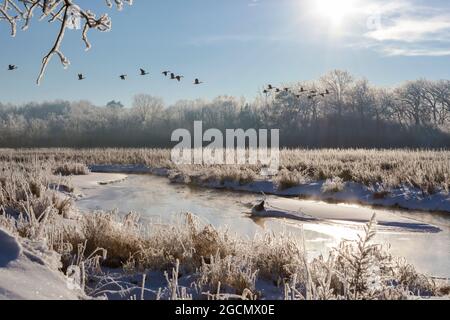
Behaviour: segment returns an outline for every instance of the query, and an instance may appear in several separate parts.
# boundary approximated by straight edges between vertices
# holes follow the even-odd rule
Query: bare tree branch
[[[112,26],[110,17],[106,13],[99,16],[89,10],[82,9],[76,4],[77,0],[0,0],[0,22],[6,22],[10,25],[12,38],[16,35],[18,23],[22,23],[22,30],[27,30],[30,25],[35,13],[35,9],[40,9],[42,13],[39,20],[48,19],[48,23],[60,23],[60,27],[54,43],[51,49],[43,58],[40,72],[37,79],[37,84],[39,85],[45,73],[47,67],[53,55],[59,56],[61,63],[66,68],[70,63],[61,50],[61,45],[63,41],[66,29],[71,28],[78,28],[82,29],[82,39],[88,51],[92,47],[87,37],[89,29],[95,29],[101,32],[105,32],[110,31]],[[118,10],[122,10],[125,3],[132,5],[134,0],[113,0]],[[113,4],[111,0],[105,0],[107,6],[111,8]]]

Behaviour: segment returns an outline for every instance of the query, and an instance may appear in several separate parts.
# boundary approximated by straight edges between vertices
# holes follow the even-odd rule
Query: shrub
[[[85,164],[81,163],[65,163],[63,164],[58,166],[54,169],[53,173],[56,175],[66,176],[79,175],[87,175],[90,173],[89,169]]]
[[[274,180],[279,190],[283,190],[298,186],[304,184],[308,182],[308,179],[303,173],[296,170],[292,171],[286,170],[288,169],[282,169],[278,174]]]
[[[335,193],[343,191],[345,187],[345,184],[342,178],[338,177],[336,177],[332,179],[327,179],[324,183],[321,190],[322,190],[323,193]]]

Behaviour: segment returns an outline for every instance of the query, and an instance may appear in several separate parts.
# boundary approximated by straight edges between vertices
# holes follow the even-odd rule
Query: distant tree
[[[154,97],[150,95],[144,94],[139,94],[134,96],[133,101],[133,106],[132,110],[133,114],[137,117],[139,122],[142,124],[153,124],[155,120],[162,118],[162,112],[164,108],[164,103],[162,99]]]
[[[167,107],[161,99],[146,94],[136,95],[131,108],[123,108],[119,101],[111,101],[107,107],[98,107],[87,101],[58,101],[39,103],[33,102],[21,106],[9,104],[0,106],[0,147],[171,147],[170,137],[174,129],[183,128],[192,130],[193,121],[202,120],[204,129],[217,128],[222,130],[233,128],[280,129],[280,144],[286,147],[371,147],[405,147],[450,148],[450,80],[437,81],[419,80],[405,83],[396,88],[382,88],[371,85],[367,80],[356,79],[351,82],[344,81],[340,95],[344,108],[340,118],[336,108],[337,95],[321,81],[301,82],[282,85],[291,88],[291,92],[282,92],[259,96],[252,101],[225,95],[211,100],[181,100]],[[314,90],[322,93],[327,87],[332,94],[308,99],[308,93],[300,94],[302,86],[306,91]]]
[[[342,118],[345,106],[345,99],[347,91],[351,86],[353,79],[352,75],[346,71],[338,70],[333,70],[321,78],[321,81],[324,87],[329,88],[332,93],[332,97],[329,101],[332,107],[337,110],[338,118]]]
[[[419,80],[415,81],[409,81],[396,90],[397,97],[399,103],[400,111],[405,114],[409,121],[411,123],[416,127],[420,127],[421,125],[429,122],[428,115],[424,102],[424,91],[426,84],[424,80]]]
[[[124,107],[124,105],[119,101],[111,100],[113,101],[108,102],[106,105],[106,107],[114,109],[123,109]]]
[[[68,28],[82,28],[82,38],[88,51],[91,47],[87,34],[90,29],[95,29],[103,32],[111,30],[111,19],[107,14],[103,14],[99,17],[90,10],[84,9],[77,5],[78,0],[0,0],[0,21],[6,21],[11,26],[11,34],[14,38],[17,32],[17,24],[23,21],[22,30],[28,29],[36,11],[41,10],[39,20],[46,19],[50,23],[58,23],[60,26],[54,44],[48,53],[44,56],[40,72],[36,84],[40,83],[47,67],[53,55],[57,55],[65,68],[71,63],[61,51],[61,46],[65,33]],[[124,3],[132,4],[133,0],[113,0],[119,10],[123,8]],[[106,5],[112,8],[112,0],[106,0]]]
[[[366,119],[372,117],[375,108],[375,98],[374,89],[370,85],[367,79],[363,79],[357,81],[354,85],[349,94],[350,96],[350,104],[353,113],[358,115],[362,125]]]

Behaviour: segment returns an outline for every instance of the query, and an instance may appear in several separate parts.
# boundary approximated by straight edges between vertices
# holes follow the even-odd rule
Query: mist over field
[[[251,102],[239,97],[223,96],[210,100],[182,100],[172,105],[165,104],[163,99],[146,94],[135,95],[132,105],[125,106],[119,101],[110,101],[104,106],[95,106],[88,101],[58,101],[38,103],[31,102],[23,105],[0,104],[0,147],[172,147],[171,135],[174,130],[180,128],[192,129],[194,121],[202,120],[204,129],[217,128],[224,132],[229,128],[280,129],[280,142],[282,147],[335,147],[396,148],[400,147],[439,148],[450,147],[450,80],[437,81],[417,80],[404,83],[394,88],[381,88],[370,84],[367,80],[355,78],[347,72],[337,70],[328,73],[316,81],[283,84],[291,88],[291,92],[262,94]],[[296,97],[292,92],[299,91],[303,87],[321,91],[331,87],[332,94],[319,99],[308,99],[307,95]]]

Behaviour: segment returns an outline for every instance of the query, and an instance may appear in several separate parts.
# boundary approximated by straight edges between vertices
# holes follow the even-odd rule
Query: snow
[[[317,181],[284,190],[279,190],[277,186],[273,181],[267,180],[261,180],[242,185],[236,182],[228,181],[222,184],[218,182],[209,182],[202,185],[204,187],[256,193],[263,193],[273,195],[288,197],[300,197],[317,200],[339,202],[353,203],[386,207],[394,207],[411,210],[450,212],[450,193],[446,193],[442,191],[432,195],[425,195],[417,188],[404,187],[391,190],[391,191],[385,198],[379,199],[375,199],[373,191],[366,186],[358,183],[350,182],[345,183],[345,187],[343,191],[334,193],[323,193],[322,190],[325,181]],[[169,176],[171,170],[164,168],[153,168],[143,165],[95,165],[90,167],[92,172],[111,173],[118,173],[151,174],[162,176]],[[184,183],[181,179],[173,182]]]
[[[306,184],[283,190],[278,190],[276,184],[271,181],[257,181],[243,185],[233,182],[225,182],[224,184],[214,183],[208,183],[203,186],[207,187],[257,193],[262,193],[286,197],[299,197],[317,200],[336,202],[340,202],[353,203],[386,207],[394,207],[411,210],[450,212],[450,195],[444,192],[440,192],[432,195],[423,195],[421,191],[417,189],[405,187],[392,190],[384,199],[376,199],[373,192],[367,187],[361,184],[351,182],[347,182],[343,191],[334,193],[322,193],[322,187],[325,181],[319,181]]]
[[[75,300],[85,297],[80,289],[72,288],[66,278],[58,269],[60,262],[59,256],[55,253],[46,250],[44,243],[23,240],[22,242],[2,229],[0,229],[0,300],[8,299],[13,300]]]
[[[91,173],[87,175],[71,176],[71,182],[75,189],[75,194],[80,195],[78,196],[83,196],[82,190],[90,189],[94,189],[100,185],[104,185],[111,184],[123,181],[127,178],[127,174],[111,173]]]
[[[291,199],[280,197],[269,197],[266,201],[265,210],[258,212],[252,211],[252,215],[259,217],[282,218],[305,221],[316,222],[331,222],[341,224],[346,224],[353,223],[364,224],[370,221],[375,212],[379,231],[400,231],[432,233],[437,233],[442,230],[435,226],[408,218],[400,216],[386,210],[376,210],[365,207],[340,204],[332,204],[321,202],[296,199]]]

